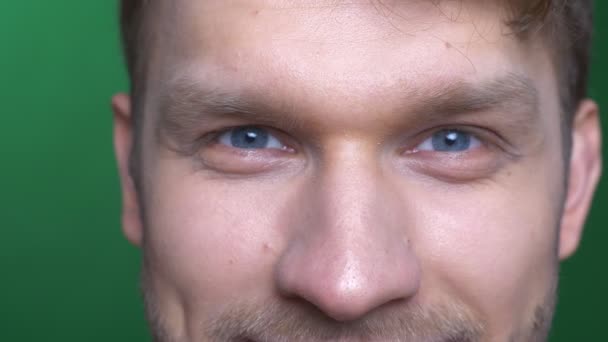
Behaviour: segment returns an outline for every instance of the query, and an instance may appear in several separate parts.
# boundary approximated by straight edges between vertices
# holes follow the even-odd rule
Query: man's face
[[[551,320],[559,257],[570,253],[559,239],[565,192],[565,170],[557,82],[548,50],[537,40],[523,42],[508,33],[502,8],[482,2],[388,1],[189,1],[183,0],[154,5],[157,29],[146,88],[143,136],[141,212],[143,229],[125,227],[128,236],[144,247],[143,284],[149,318],[157,338],[163,341],[527,341],[544,340]]]

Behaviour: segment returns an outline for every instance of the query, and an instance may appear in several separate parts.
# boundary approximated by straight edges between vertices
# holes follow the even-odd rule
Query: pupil
[[[454,132],[451,132],[446,135],[445,140],[446,145],[451,146],[452,146],[457,143],[458,137],[458,133]]]
[[[254,127],[243,127],[234,129],[231,134],[231,142],[232,146],[245,149],[250,149],[265,148],[268,142],[269,138],[268,133],[264,130],[260,128]]]
[[[255,142],[256,138],[257,138],[257,134],[254,132],[247,132],[246,137],[246,142],[250,144]]]

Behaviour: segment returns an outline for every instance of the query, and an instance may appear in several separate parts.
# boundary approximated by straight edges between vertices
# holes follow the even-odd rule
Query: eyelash
[[[199,149],[202,149],[215,146],[224,148],[228,152],[232,152],[238,154],[249,153],[271,153],[278,156],[282,153],[296,153],[298,149],[298,145],[294,140],[290,138],[288,134],[276,129],[262,125],[254,125],[237,125],[219,129],[203,134],[198,140]],[[233,131],[248,128],[252,128],[264,130],[269,135],[274,137],[282,146],[282,148],[268,148],[248,149],[233,147],[221,143],[222,136]]]
[[[405,137],[398,145],[396,152],[404,158],[395,159],[400,168],[416,170],[418,173],[448,182],[465,182],[489,176],[498,170],[509,159],[515,159],[519,156],[509,151],[509,142],[503,139],[496,133],[484,127],[468,125],[447,125],[433,127]],[[307,158],[294,158],[303,151],[299,142],[288,134],[276,129],[261,125],[239,125],[216,130],[203,135],[198,140],[196,158],[205,168],[229,175],[252,175],[302,164],[299,164]],[[246,148],[232,147],[229,134],[239,130],[248,130],[259,133],[261,129],[278,142],[281,147],[277,144],[272,148]],[[467,137],[466,148],[446,151],[423,148],[419,147],[437,134],[452,131]],[[475,142],[471,148],[468,144],[469,139]],[[447,141],[438,140],[441,145]],[[448,148],[453,147],[447,142]]]
[[[274,129],[268,127],[255,125],[243,125],[226,128],[209,133],[202,139],[203,143],[209,144],[209,143],[222,145],[237,150],[262,151],[267,150],[286,151],[295,152],[295,149],[287,143],[285,143],[286,135]],[[434,136],[443,132],[447,133],[451,132],[467,136],[467,141],[470,139],[474,140],[472,144],[475,149],[481,147],[486,147],[499,144],[494,144],[491,140],[500,140],[498,135],[484,128],[473,126],[441,126],[426,130],[416,135],[417,138],[412,139],[403,150],[407,154],[422,152],[429,152],[453,154],[458,152],[463,153],[470,151],[470,148],[463,151],[437,151],[426,148],[420,148],[421,145],[434,138]],[[260,147],[248,149],[230,146],[234,141],[229,142],[226,135],[239,130],[248,130],[246,129],[262,131],[267,134],[267,138],[274,142],[276,146],[277,142],[282,147]]]
[[[262,132],[265,134],[265,142],[276,146],[267,148],[261,147],[256,147],[253,149],[266,149],[285,150],[289,148],[283,143],[281,138],[276,137],[275,135],[278,135],[268,128],[257,126],[239,126],[224,130],[218,133],[215,139],[216,142],[224,145],[228,147],[231,142],[233,145],[236,138],[227,136],[231,133],[239,133],[239,131],[246,133],[250,133],[243,137],[246,140],[243,142],[247,143],[246,139],[250,138],[254,139],[258,138],[259,133]]]
[[[494,133],[494,132],[482,127],[466,125],[467,126],[451,125],[447,126],[440,126],[425,130],[407,139],[408,141],[404,144],[407,153],[422,152],[428,152],[417,148],[425,142],[431,139],[437,134],[444,132],[455,132],[461,134],[466,135],[472,139],[476,140],[476,148],[480,148],[500,147],[502,144],[500,136]],[[440,154],[443,151],[433,151]]]

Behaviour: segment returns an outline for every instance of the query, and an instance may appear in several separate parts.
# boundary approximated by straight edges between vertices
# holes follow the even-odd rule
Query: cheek
[[[417,190],[425,200],[419,200],[416,209],[419,224],[413,230],[416,252],[422,259],[422,268],[426,270],[425,281],[429,288],[436,286],[444,288],[432,290],[450,293],[475,307],[482,317],[489,317],[489,322],[509,322],[513,325],[522,324],[513,320],[527,320],[538,304],[542,303],[555,280],[557,268],[556,247],[559,200],[550,190],[555,188],[557,180],[535,177],[522,168],[504,179],[471,185],[455,186],[449,189],[431,189],[427,186]]]
[[[274,204],[283,202],[274,184],[262,182],[223,181],[211,180],[201,174],[192,173],[180,175],[178,169],[171,169],[159,174],[147,210],[147,220],[150,224],[146,229],[146,260],[163,286],[171,292],[176,293],[189,316],[196,316],[200,310],[221,310],[223,306],[228,305],[236,294],[240,297],[268,295],[259,291],[272,289],[272,268],[282,241],[277,233],[280,228],[274,219],[278,210]]]

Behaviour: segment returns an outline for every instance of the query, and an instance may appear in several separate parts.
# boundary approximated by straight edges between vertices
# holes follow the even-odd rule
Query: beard
[[[274,341],[278,342],[297,341],[388,341],[469,342],[478,341],[483,331],[483,326],[461,305],[439,305],[431,307],[423,307],[419,305],[405,302],[394,302],[377,309],[356,320],[344,322],[340,322],[328,317],[310,303],[297,299],[276,299],[262,305],[250,304],[235,305],[229,310],[207,324],[205,333],[211,341]]]
[[[470,314],[463,306],[454,304],[426,307],[406,302],[401,303],[395,302],[381,307],[356,320],[343,322],[332,319],[308,302],[298,299],[277,299],[257,303],[247,302],[232,303],[229,309],[212,319],[205,321],[199,329],[204,337],[199,341],[263,342],[312,341],[386,341],[471,342],[479,341],[483,333],[483,325]],[[146,283],[142,283],[148,320],[155,342],[182,342],[187,340],[172,336],[157,305],[156,297]]]
[[[474,342],[487,341],[486,323],[477,317],[462,303],[452,300],[448,303],[442,303],[431,305],[420,305],[407,300],[391,302],[370,312],[357,320],[342,322],[330,318],[310,303],[300,299],[280,298],[258,302],[246,301],[232,303],[229,309],[214,318],[203,322],[199,328],[202,337],[196,340],[174,336],[168,326],[158,305],[158,297],[144,269],[141,284],[147,318],[154,342],[200,342],[204,341],[229,342],[343,341],[440,342]],[[505,342],[543,342],[547,340],[555,307],[556,289],[553,285],[548,292],[543,303],[537,306],[532,316],[524,326],[512,332]]]
[[[279,297],[263,300],[243,299],[225,306],[229,308],[214,317],[202,321],[194,331],[201,337],[181,337],[172,332],[159,305],[160,297],[153,285],[153,270],[144,254],[144,262],[140,282],[146,316],[154,342],[299,342],[327,341],[346,342],[364,341],[409,342],[547,342],[556,305],[559,264],[557,257],[553,265],[553,277],[539,304],[535,306],[533,312],[525,313],[526,319],[520,326],[513,327],[507,336],[495,337],[488,329],[487,321],[456,298],[448,297],[433,304],[422,304],[410,299],[396,300],[385,304],[352,321],[337,321],[328,316],[312,304],[302,299]]]

